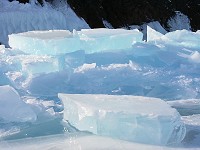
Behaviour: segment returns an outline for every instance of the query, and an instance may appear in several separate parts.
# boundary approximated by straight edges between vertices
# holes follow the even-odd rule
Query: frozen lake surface
[[[14,35],[13,41],[20,45],[21,35],[26,35],[25,43],[30,47],[21,49],[20,47],[10,48],[6,48],[0,45],[0,85],[1,91],[7,91],[1,93],[0,106],[0,148],[7,149],[63,149],[67,147],[70,149],[88,149],[92,148],[109,149],[129,149],[136,147],[139,149],[200,149],[200,125],[199,121],[200,95],[200,62],[199,31],[193,32],[184,30],[168,33],[164,35],[157,32],[149,28],[148,42],[142,41],[140,38],[141,33],[138,31],[128,32],[124,30],[111,30],[105,29],[76,31],[72,32],[62,30],[51,33],[55,31],[33,31],[28,33],[22,33]],[[72,47],[65,47],[62,43],[56,43],[55,41],[66,36],[81,40],[84,38],[84,42],[81,49],[73,49],[72,40],[70,43]],[[46,39],[50,39],[58,48],[56,53],[52,53],[48,51],[48,41],[46,44]],[[63,103],[58,97],[58,93],[65,93],[71,95],[70,102]],[[141,131],[144,135],[133,138],[128,134],[134,125],[136,130],[131,132]],[[33,41],[37,38],[38,42],[43,41],[42,46],[40,44],[40,53],[35,53],[34,48],[36,45]],[[174,132],[169,132],[173,142],[162,141],[163,137],[169,130]],[[105,104],[98,104],[99,100],[94,98],[95,94],[100,94],[106,96],[99,99],[104,99]],[[127,48],[126,38],[131,36],[135,37]],[[113,122],[119,125],[114,127],[118,132],[109,130],[113,127]],[[95,130],[90,128],[97,122],[100,122]],[[121,95],[131,95],[126,98],[118,99]],[[149,141],[147,137],[152,137],[151,132],[154,136],[154,140]],[[72,120],[65,117],[67,113],[71,116]],[[109,41],[117,44],[107,46]],[[101,138],[88,132],[90,132],[101,135]],[[151,97],[148,102],[144,99]],[[93,98],[87,97],[89,93]],[[76,94],[84,94],[77,97]],[[133,109],[137,102],[137,108]],[[73,51],[65,50],[69,48]],[[85,118],[81,123],[81,118]],[[75,40],[75,46],[78,46]],[[33,49],[29,49],[32,45]],[[137,100],[145,100],[142,102]],[[183,125],[183,128],[178,128]]]

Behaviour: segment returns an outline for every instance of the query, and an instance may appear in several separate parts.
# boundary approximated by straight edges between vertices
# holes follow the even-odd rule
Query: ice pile
[[[56,96],[58,92],[63,91],[64,87],[66,87],[67,82],[69,79],[73,67],[81,66],[84,60],[85,56],[84,51],[78,51],[70,53],[63,55],[49,56],[51,55],[30,55],[24,54],[18,51],[6,49],[6,51],[0,51],[1,56],[0,57],[0,68],[1,66],[0,74],[0,85],[9,84],[13,83],[16,88],[22,89],[30,93],[35,94],[48,95],[52,95],[52,94]],[[13,53],[16,52],[16,54]],[[2,68],[1,65],[2,63]]]
[[[123,49],[131,48],[133,43],[142,41],[143,34],[137,30],[114,29],[83,29],[77,32],[75,29],[72,33],[66,30],[41,31],[31,31],[23,33],[9,35],[9,44],[12,48],[19,49],[29,54],[46,55],[56,55],[68,53],[73,52],[79,50],[85,50],[86,53],[91,53],[103,51],[107,51]]]
[[[177,30],[173,32],[171,32],[164,34],[158,32],[151,28],[152,27],[147,26],[147,40],[148,42],[152,42],[153,41],[157,43],[155,44],[159,44],[163,43],[171,45],[184,47],[188,48],[192,48],[194,49],[196,48],[200,48],[199,44],[200,42],[200,33],[199,31],[195,32],[193,32],[183,29],[185,30]]]
[[[159,99],[153,98],[142,97],[121,95],[122,96],[110,95],[71,94],[59,94],[58,96],[62,101],[64,105],[64,119],[69,121],[71,125],[82,131],[88,131],[99,135],[108,136],[125,140],[151,144],[164,145],[181,142],[185,135],[185,127],[181,121],[179,113],[174,109],[170,107],[167,103]]]
[[[40,99],[42,101],[53,100],[55,104],[61,103],[57,96],[58,93],[71,93],[69,94],[59,94],[60,99],[62,100],[65,106],[64,114],[64,119],[69,121],[74,127],[80,130],[88,131],[99,135],[108,136],[125,140],[158,145],[165,145],[175,143],[179,143],[183,138],[185,134],[185,128],[177,111],[159,99],[146,97],[155,97],[167,100],[196,99],[200,99],[200,78],[199,69],[200,55],[198,45],[199,31],[194,33],[189,31],[184,30],[171,33],[174,38],[166,38],[170,33],[164,34],[159,33],[148,27],[147,42],[142,41],[142,34],[137,30],[129,31],[122,29],[111,30],[107,29],[97,29],[76,31],[70,32],[66,30],[35,31],[31,31],[24,33],[10,35],[13,48],[0,47],[0,84],[3,85],[9,84],[19,90],[23,100],[28,96],[33,97],[34,100]],[[37,120],[44,120],[43,128],[37,129],[42,124],[36,125],[35,123],[29,127],[29,134],[33,130],[36,135],[46,135],[47,130],[42,131],[50,122],[54,127],[59,124],[59,131],[55,127],[50,133],[62,133],[65,129],[71,132],[74,128],[63,126],[54,117],[57,111],[62,112],[61,106],[53,105],[46,107],[36,105],[36,107],[32,107],[37,116]],[[168,103],[182,114],[186,115],[199,114],[199,102],[191,100],[188,103],[179,101]],[[194,44],[190,47],[181,43],[185,41],[187,44],[187,37],[178,36],[179,32],[184,35],[191,35],[195,34],[191,40]],[[123,96],[93,95],[77,95],[76,93],[87,94],[136,95],[145,97]],[[27,100],[28,104],[35,105],[35,101]],[[53,122],[46,121],[53,116]],[[187,132],[186,141],[190,133]],[[21,130],[19,134],[25,134]]]
[[[22,101],[20,97],[16,91],[15,89],[8,85],[4,86],[0,86],[0,120],[2,119],[6,122],[32,122],[36,120],[37,118],[36,114],[34,112],[29,105]]]

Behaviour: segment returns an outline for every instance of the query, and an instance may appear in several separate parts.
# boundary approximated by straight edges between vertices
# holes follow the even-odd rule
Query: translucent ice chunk
[[[181,115],[185,116],[190,115],[196,114],[200,114],[200,99],[188,99],[186,100],[180,100],[168,101],[167,103],[172,106],[172,107],[177,109]]]
[[[164,34],[161,33],[153,29],[149,26],[147,26],[147,42],[161,38]]]
[[[0,119],[2,119],[6,121],[7,122],[24,122],[31,121],[31,122],[36,120],[37,116],[36,115],[33,111],[30,106],[21,100],[19,95],[18,94],[15,90],[15,89],[7,85],[5,86],[0,86]]]
[[[66,30],[51,30],[49,31],[31,31],[23,33],[17,34],[13,34],[9,35],[9,45],[13,48],[19,49],[29,54],[46,55],[54,55],[63,54],[82,49],[80,47],[80,41],[79,37],[73,36],[73,35],[70,31]]]
[[[78,32],[80,37],[82,41],[82,48],[88,53],[90,53],[102,51],[108,50],[107,51],[123,49],[131,48],[133,43],[136,42],[141,42],[143,37],[143,34],[136,29],[134,30],[116,29],[107,29],[101,28],[103,29],[83,29],[79,32]]]
[[[113,137],[126,140],[154,144],[163,145],[180,142],[184,138],[185,134],[185,127],[181,121],[179,113],[174,109],[170,107],[167,103],[159,99],[153,98],[131,96],[97,95],[91,95],[87,94],[83,95],[79,94],[58,94],[64,105],[64,119],[69,121],[73,126],[80,130],[84,130],[89,131],[95,134]]]
[[[108,50],[115,50],[131,48],[132,44],[135,42],[142,41],[143,34],[137,30],[114,29],[85,29],[78,32],[74,30],[72,33],[67,30],[62,30],[40,31],[31,31],[23,33],[17,34],[13,34],[9,35],[9,45],[13,48],[19,49],[26,53],[30,54],[45,55],[56,55],[63,54],[80,50],[85,50],[86,53],[90,53]]]

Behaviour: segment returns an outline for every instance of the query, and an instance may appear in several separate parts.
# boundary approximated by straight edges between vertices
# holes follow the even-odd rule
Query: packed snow
[[[79,149],[88,150],[92,149],[111,150],[113,149],[118,150],[133,150],[131,149],[140,150],[186,150],[183,148],[163,147],[159,146],[143,144],[125,141],[123,140],[116,139],[100,136],[76,133],[77,134],[62,135],[48,136],[44,137],[32,138],[25,139],[13,141],[4,142],[0,142],[0,145],[3,150],[28,150],[26,149],[36,150],[43,149],[48,150],[52,149],[67,150],[65,149],[71,150],[75,150]],[[198,148],[193,148],[190,150],[198,150]]]
[[[58,96],[62,101],[64,105],[64,119],[68,121],[73,126],[82,131],[89,131],[95,134],[131,141],[139,142],[148,144],[165,145],[174,143],[178,143],[184,139],[185,133],[185,128],[181,121],[180,122],[180,117],[177,111],[173,109],[163,101],[159,99],[143,97],[129,96],[96,95],[80,94],[59,94]]]

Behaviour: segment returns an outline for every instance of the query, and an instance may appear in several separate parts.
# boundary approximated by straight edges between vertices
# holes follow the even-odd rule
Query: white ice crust
[[[0,142],[0,147],[4,150],[29,150],[27,149],[36,150],[50,150],[54,149],[59,150],[80,150],[78,149],[85,150],[97,150],[95,149],[102,150],[153,150],[185,150],[185,148],[179,148],[167,147],[152,145],[143,144],[131,142],[115,139],[114,139],[107,137],[92,135],[70,134],[72,135],[63,135],[49,136],[45,136],[34,138],[24,139],[12,141],[4,142]],[[198,148],[193,148],[190,150],[198,150]]]
[[[108,136],[125,140],[145,143],[152,144],[165,145],[173,143],[177,143],[181,141],[184,137],[185,133],[185,128],[183,124],[180,120],[180,116],[178,112],[174,109],[170,107],[167,103],[159,99],[153,98],[133,96],[100,95],[80,94],[58,94],[58,96],[62,101],[64,105],[64,119],[69,121],[71,125],[82,131],[88,131],[99,135]]]

